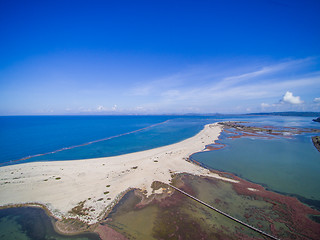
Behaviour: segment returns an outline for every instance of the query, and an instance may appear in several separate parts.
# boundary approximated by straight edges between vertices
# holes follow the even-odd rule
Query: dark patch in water
[[[318,215],[310,215],[310,217],[309,215],[310,219],[314,221],[315,222],[320,223],[320,216]]]
[[[133,189],[126,193],[121,199],[113,208],[106,218],[105,220],[112,217],[116,212],[126,212],[134,208],[141,200],[140,198],[136,196],[134,192],[135,190]]]
[[[319,211],[320,211],[320,201],[318,200],[310,199],[303,197],[299,195],[293,194],[289,194],[281,193],[281,194],[295,197],[301,202]]]
[[[11,219],[21,226],[21,231],[27,235],[30,239],[35,240],[51,239],[55,239],[55,237],[59,237],[61,239],[76,239],[81,238],[91,240],[98,240],[100,239],[98,235],[94,233],[86,233],[70,236],[63,235],[56,232],[53,227],[53,222],[52,224],[53,219],[46,214],[44,210],[40,208],[26,207],[21,207],[17,208],[12,208],[4,209],[0,210],[0,219],[5,218]]]

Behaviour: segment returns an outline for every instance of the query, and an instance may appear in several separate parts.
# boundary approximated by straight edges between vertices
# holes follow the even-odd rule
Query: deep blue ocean
[[[251,125],[306,128],[320,128],[320,124],[312,121],[312,117],[300,117],[229,115],[223,116],[216,116],[16,116],[0,117],[0,166],[36,161],[69,160],[94,158],[112,156],[145,150],[175,143],[196,135],[206,124],[221,121],[248,121]],[[320,177],[316,177],[320,171],[320,153],[316,150],[311,141],[312,134],[303,134],[295,136],[291,139],[282,138],[273,140],[242,138],[234,140],[227,139],[222,133],[219,140],[228,146],[221,150],[194,154],[193,158],[214,169],[230,172],[254,182],[262,184],[273,190],[290,194],[296,194],[311,199],[320,200],[320,191],[314,192],[315,187],[320,187]],[[298,178],[305,181],[293,181]],[[316,180],[319,184],[311,184]]]
[[[313,122],[311,117],[301,117],[230,115],[223,116],[216,116],[14,116],[0,117],[0,166],[36,161],[69,160],[93,158],[111,156],[145,150],[175,143],[195,135],[207,124],[222,121],[249,121],[249,125],[287,127],[308,128],[320,129],[320,123]],[[250,181],[261,184],[271,190],[285,194],[295,196],[303,202],[320,210],[320,154],[312,144],[311,137],[316,134],[298,134],[290,138],[263,139],[246,137],[233,140],[227,138],[227,134],[222,134],[219,141],[226,144],[225,148],[216,151],[196,153],[192,155],[193,158],[211,168],[233,173]],[[25,209],[20,211],[0,210],[0,230],[4,234],[0,235],[0,239],[11,239],[10,231],[19,234],[26,234],[20,239],[34,239],[34,225],[29,225],[20,219],[25,219],[25,214],[31,219],[37,219],[45,214],[38,211]],[[78,236],[74,239],[95,239],[96,235],[90,236]],[[48,230],[43,233],[51,236],[56,233]],[[40,223],[35,228],[44,229]],[[70,239],[60,236],[55,239]]]
[[[190,137],[199,132],[205,124],[225,119],[226,117],[222,116],[218,117],[176,116],[9,116],[5,117],[0,117],[0,164],[4,165],[21,163],[31,161],[63,160],[84,159],[110,156],[139,151],[157,147],[174,143]],[[19,160],[31,156],[28,160],[21,161]],[[38,157],[31,157],[39,154],[46,154]],[[91,144],[89,143],[93,141],[99,141]],[[76,147],[83,144],[85,146]]]

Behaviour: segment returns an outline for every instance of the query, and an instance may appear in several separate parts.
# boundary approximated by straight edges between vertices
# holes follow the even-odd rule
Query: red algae
[[[96,233],[98,233],[101,240],[128,240],[128,238],[127,238],[107,225],[99,225],[95,230]]]
[[[286,196],[265,190],[262,186],[249,182],[231,174],[215,171],[221,175],[229,175],[240,183],[231,183],[208,177],[201,177],[188,174],[179,174],[174,177],[172,184],[184,191],[245,222],[282,239],[318,239],[320,225],[307,217],[310,213],[318,216],[319,212],[301,203],[295,198]],[[126,211],[116,211],[106,223],[110,227],[121,233],[125,236],[140,239],[257,239],[264,239],[261,235],[248,229],[201,205],[177,191],[167,192],[163,194],[155,194],[151,200],[143,203],[134,201],[130,198],[142,197],[136,190],[122,207]],[[149,226],[146,232],[142,226],[138,231],[135,222],[130,221],[126,218],[139,220],[144,219]],[[159,181],[155,186],[163,187]]]
[[[320,224],[308,217],[312,215],[320,215],[320,212],[302,203],[296,198],[269,191],[262,186],[242,179],[230,173],[210,170],[220,175],[239,181],[238,183],[226,182],[212,178],[195,176],[188,174],[179,174],[174,177],[172,185],[178,187],[182,190],[243,221],[281,239],[319,239],[320,233]],[[147,239],[264,239],[261,235],[199,205],[195,201],[174,190],[172,193],[165,192],[160,197],[156,195],[147,200],[137,194],[142,200],[126,211],[114,213],[115,219],[110,220],[109,226],[121,231],[125,236],[148,237]],[[286,133],[295,134],[303,132],[294,128],[278,128],[269,126],[259,127],[236,126],[231,132],[232,127],[224,126],[223,131],[229,134],[226,138],[234,139],[248,137],[269,139],[276,138],[287,138]],[[122,220],[132,215],[145,217],[153,225],[149,229],[148,235],[144,232],[139,233],[134,227],[134,223]],[[206,150],[213,151],[223,149],[226,145],[216,140],[215,144],[207,145]],[[202,167],[204,165],[196,161],[191,156],[188,160]]]
[[[289,136],[285,136],[281,133],[272,131],[271,129],[267,129],[261,128],[257,129],[252,127],[245,127],[245,130],[239,129],[236,127],[244,127],[235,123],[230,126],[228,125],[223,125],[223,132],[228,134],[231,135],[225,138],[229,139],[233,139],[231,140],[238,139],[244,137],[250,137],[268,139],[272,139],[276,137],[290,138]],[[218,140],[214,143],[206,146],[206,150],[213,151],[222,149],[226,147],[227,145],[223,143],[222,144],[220,140]],[[231,128],[235,128],[234,129],[233,131],[227,130]],[[264,129],[263,133],[258,131],[261,130]],[[196,164],[200,165],[202,164],[200,164],[193,160]]]
[[[227,145],[223,144],[219,143],[219,144],[215,144],[206,146],[206,149],[210,151],[218,150],[222,149]],[[216,147],[215,145],[216,145],[217,145]],[[219,147],[218,145],[220,145]]]
[[[286,224],[290,228],[302,237],[306,236],[313,239],[317,239],[320,235],[320,224],[313,221],[307,215],[320,215],[320,212],[307,206],[302,203],[296,198],[279,194],[277,193],[266,190],[260,185],[246,181],[234,175],[233,176],[234,179],[239,181],[239,183],[232,183],[234,189],[238,194],[243,195],[254,197],[255,199],[262,198],[263,200],[272,204],[275,211],[281,214],[282,222]],[[277,234],[272,221],[270,221],[270,229],[273,234]],[[251,189],[257,189],[255,190],[249,190]],[[227,173],[231,175],[233,174]]]

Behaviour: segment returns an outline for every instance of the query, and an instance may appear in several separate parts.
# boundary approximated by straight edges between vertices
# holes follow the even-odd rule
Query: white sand
[[[221,126],[216,124],[205,125],[203,130],[195,136],[175,144],[140,152],[133,153],[119,156],[93,159],[67,161],[39,162],[0,167],[0,206],[16,204],[37,203],[44,205],[50,210],[52,214],[58,218],[67,217],[76,217],[90,224],[97,222],[102,217],[106,210],[112,206],[119,195],[130,188],[138,188],[142,190],[146,190],[148,195],[152,194],[152,190],[151,185],[153,181],[160,181],[165,183],[169,183],[171,179],[171,173],[177,173],[184,172],[198,175],[214,177],[226,181],[238,182],[231,179],[222,177],[194,164],[184,160],[193,153],[204,150],[205,145],[213,143],[218,137],[221,131]],[[80,201],[85,201],[84,208],[91,209],[86,211],[87,215],[78,216],[68,212],[74,207],[78,205]]]

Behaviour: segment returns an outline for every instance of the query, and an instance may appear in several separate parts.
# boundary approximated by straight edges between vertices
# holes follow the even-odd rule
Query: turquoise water
[[[27,161],[59,160],[92,158],[110,156],[144,150],[174,143],[190,137],[194,135],[202,129],[204,125],[212,122],[232,120],[241,121],[249,121],[253,124],[283,126],[304,127],[319,128],[319,123],[311,122],[312,118],[306,117],[250,116],[232,116],[227,116],[115,116],[29,116],[7,117],[0,117],[0,163],[13,164],[19,163],[13,161],[40,154],[45,154],[41,156],[28,159]],[[83,144],[89,144],[87,145],[57,152],[53,154],[46,154],[67,148]],[[111,138],[111,139],[90,144],[90,142],[104,139]],[[130,134],[122,135],[133,131],[137,131]]]
[[[313,122],[311,117],[249,116],[230,116],[114,116],[110,117],[100,116],[79,116],[65,117],[61,116],[49,117],[0,117],[0,164],[4,165],[35,161],[63,160],[92,158],[110,156],[145,150],[174,143],[193,136],[199,132],[205,124],[221,121],[249,121],[249,125],[287,127],[314,128],[320,128],[320,124]],[[230,172],[256,183],[259,183],[274,191],[297,196],[303,202],[320,209],[320,154],[311,143],[311,134],[302,134],[291,139],[279,138],[270,140],[255,138],[226,139],[226,134],[221,134],[221,142],[227,144],[226,148],[210,152],[196,153],[191,157],[214,169]],[[40,222],[32,219],[42,219],[39,215],[28,208],[22,209],[18,208],[13,210],[0,210],[0,239],[37,239],[30,229],[42,229],[43,234],[41,239],[70,239],[59,235],[52,236],[56,233],[49,227],[50,221],[44,225]],[[16,162],[14,160],[37,154],[41,154],[106,138],[110,139],[75,148]],[[76,236],[80,239],[94,238],[96,236]],[[39,217],[33,218],[32,214]]]
[[[202,129],[204,125],[213,121],[212,120],[197,118],[173,118],[166,122],[140,131],[117,137],[96,143],[63,151],[53,154],[46,155],[31,159],[34,161],[49,160],[82,159],[113,156],[145,150],[163,146],[181,141],[196,134]]]
[[[233,173],[243,178],[253,182],[261,184],[274,191],[291,195],[296,196],[302,201],[319,209],[320,197],[320,153],[313,145],[311,138],[312,134],[302,134],[294,136],[292,139],[284,138],[268,139],[245,137],[234,139],[227,138],[227,134],[222,134],[220,142],[227,145],[225,148],[216,151],[196,153],[192,155],[194,159],[209,167],[214,169]],[[274,122],[267,121],[273,126],[308,127],[319,128],[319,125],[310,122],[304,123],[305,119],[300,119],[295,118],[296,121]],[[256,125],[265,125],[264,121],[253,123]]]
[[[297,194],[310,199],[320,200],[320,154],[312,144],[309,137],[305,136],[298,139],[282,139],[272,140],[244,138],[232,140],[228,139],[221,141],[229,146],[225,148],[217,151],[198,153],[193,155],[193,158],[215,169],[233,173],[239,176],[257,183],[263,184],[276,191],[293,194]]]
[[[115,136],[149,126],[153,124],[157,124],[172,118],[168,116],[115,116],[9,116],[7,117],[0,117],[0,163],[12,161],[32,155],[41,154],[58,150],[64,148],[77,145],[104,138]]]
[[[0,165],[14,164],[33,161],[62,160],[67,160],[93,158],[111,156],[127,153],[145,150],[178,142],[187,138],[191,137],[201,130],[205,124],[219,121],[230,120],[239,120],[258,119],[260,117],[244,116],[169,116],[164,116],[20,116],[0,117]],[[39,155],[40,154],[46,154],[41,156],[35,157],[22,161],[15,161],[31,156]],[[87,144],[93,141],[99,141],[92,144]],[[73,147],[84,144],[88,145],[78,147]],[[108,138],[112,138],[107,140],[101,141]],[[67,150],[62,149],[71,148]]]

